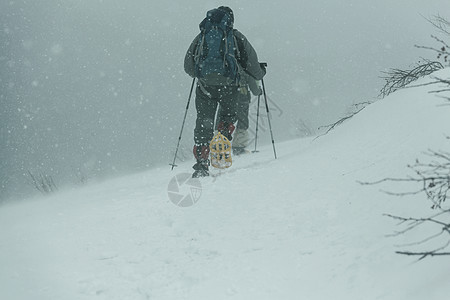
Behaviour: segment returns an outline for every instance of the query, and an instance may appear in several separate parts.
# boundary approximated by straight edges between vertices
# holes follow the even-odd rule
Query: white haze
[[[275,140],[280,141],[302,136],[300,120],[315,132],[319,126],[330,124],[345,115],[353,104],[374,100],[383,84],[381,72],[393,67],[408,68],[422,57],[434,59],[434,54],[414,47],[415,44],[437,46],[430,35],[437,33],[425,18],[440,14],[448,18],[450,2],[446,0],[432,1],[360,1],[222,1],[182,1],[54,0],[30,1],[1,1],[0,6],[0,173],[1,199],[20,196],[32,190],[28,172],[52,175],[58,186],[78,182],[81,176],[96,178],[140,170],[171,162],[192,81],[183,71],[183,60],[186,49],[198,31],[198,25],[207,10],[222,5],[229,5],[235,12],[235,27],[245,34],[256,49],[260,59],[269,65],[265,83],[270,98],[276,106],[273,122]],[[192,100],[182,141],[181,156],[190,160],[195,112]]]

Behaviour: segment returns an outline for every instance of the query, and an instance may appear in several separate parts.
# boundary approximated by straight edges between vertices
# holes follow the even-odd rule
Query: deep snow
[[[168,198],[168,184],[175,175],[192,171],[192,161],[182,163],[174,172],[167,167],[57,193],[51,196],[6,204],[0,207],[0,299],[266,299],[447,299],[450,292],[448,257],[430,258],[417,262],[417,258],[398,255],[394,251],[411,249],[418,245],[404,245],[422,240],[435,232],[425,227],[396,237],[386,237],[402,227],[383,213],[420,217],[432,215],[431,205],[424,195],[397,197],[387,195],[379,190],[400,190],[397,183],[363,186],[358,181],[370,182],[388,177],[404,177],[412,174],[407,166],[418,158],[426,160],[425,150],[449,150],[450,107],[440,105],[446,101],[428,92],[437,89],[435,85],[404,89],[374,103],[328,134],[317,139],[302,139],[276,144],[278,159],[274,161],[271,145],[260,148],[260,152],[236,158],[232,167],[219,177],[201,179],[202,190],[199,202],[188,208],[176,207]],[[450,70],[446,69],[432,75],[449,78]],[[431,81],[429,77],[417,81],[414,85]],[[418,187],[405,185],[401,189],[414,189]],[[432,241],[425,246],[432,248],[437,245]]]

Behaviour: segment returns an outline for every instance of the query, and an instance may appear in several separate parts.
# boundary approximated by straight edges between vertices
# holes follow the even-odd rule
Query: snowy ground
[[[450,263],[447,257],[425,259],[419,262],[414,258],[394,254],[398,250],[409,250],[417,246],[398,246],[419,241],[434,233],[431,228],[422,228],[397,237],[386,236],[405,227],[382,214],[386,213],[423,218],[432,214],[430,204],[423,195],[396,197],[385,195],[380,189],[400,191],[397,184],[387,183],[380,186],[363,186],[357,181],[372,181],[385,178],[412,175],[407,166],[417,159],[428,159],[423,153],[426,149],[449,150],[450,106],[438,106],[446,101],[427,92],[437,86],[428,86],[401,90],[371,105],[329,134],[315,140],[303,139],[276,144],[279,158],[274,160],[271,146],[261,147],[259,153],[236,158],[233,167],[220,176],[201,180],[201,196],[195,205],[185,208],[178,207],[169,200],[168,184],[175,175],[192,171],[192,162],[183,163],[173,172],[169,167],[58,193],[52,196],[0,206],[0,299],[314,299],[448,299],[449,291]],[[433,75],[450,78],[448,68]],[[424,245],[430,248],[438,245],[432,241]],[[416,186],[401,186],[415,191]],[[185,186],[179,193],[189,193]]]

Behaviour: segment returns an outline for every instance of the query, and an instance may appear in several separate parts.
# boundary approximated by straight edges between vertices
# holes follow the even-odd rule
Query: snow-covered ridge
[[[271,146],[262,147],[258,153],[236,158],[232,167],[219,177],[201,179],[201,194],[197,204],[187,208],[176,207],[168,197],[168,184],[176,174],[192,172],[192,162],[183,163],[175,171],[156,169],[71,191],[0,207],[0,299],[287,299],[446,299],[450,291],[447,283],[450,272],[445,259],[429,259],[416,264],[412,258],[396,255],[397,245],[421,240],[430,233],[426,229],[393,238],[385,237],[398,229],[395,222],[382,214],[389,213],[411,216],[429,216],[429,204],[423,195],[400,198],[381,193],[378,186],[362,186],[357,181],[372,181],[388,177],[403,177],[409,175],[407,165],[424,156],[426,149],[442,150],[449,149],[450,107],[440,105],[448,102],[429,92],[438,88],[434,85],[406,88],[374,103],[328,134],[315,140],[305,139],[276,144],[279,159],[274,160]],[[450,69],[444,69],[431,76],[450,78]],[[412,85],[422,84],[433,80],[430,75]],[[382,189],[397,189],[393,183],[386,183]]]

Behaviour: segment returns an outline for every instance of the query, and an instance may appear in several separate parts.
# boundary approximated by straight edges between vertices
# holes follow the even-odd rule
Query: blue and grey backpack
[[[230,15],[225,11],[218,9],[214,9],[207,12],[207,16],[199,25],[201,31],[199,41],[195,55],[195,71],[196,77],[207,85],[223,85],[238,84],[239,80],[239,74],[238,65],[236,57],[237,47],[233,33],[233,21]]]

